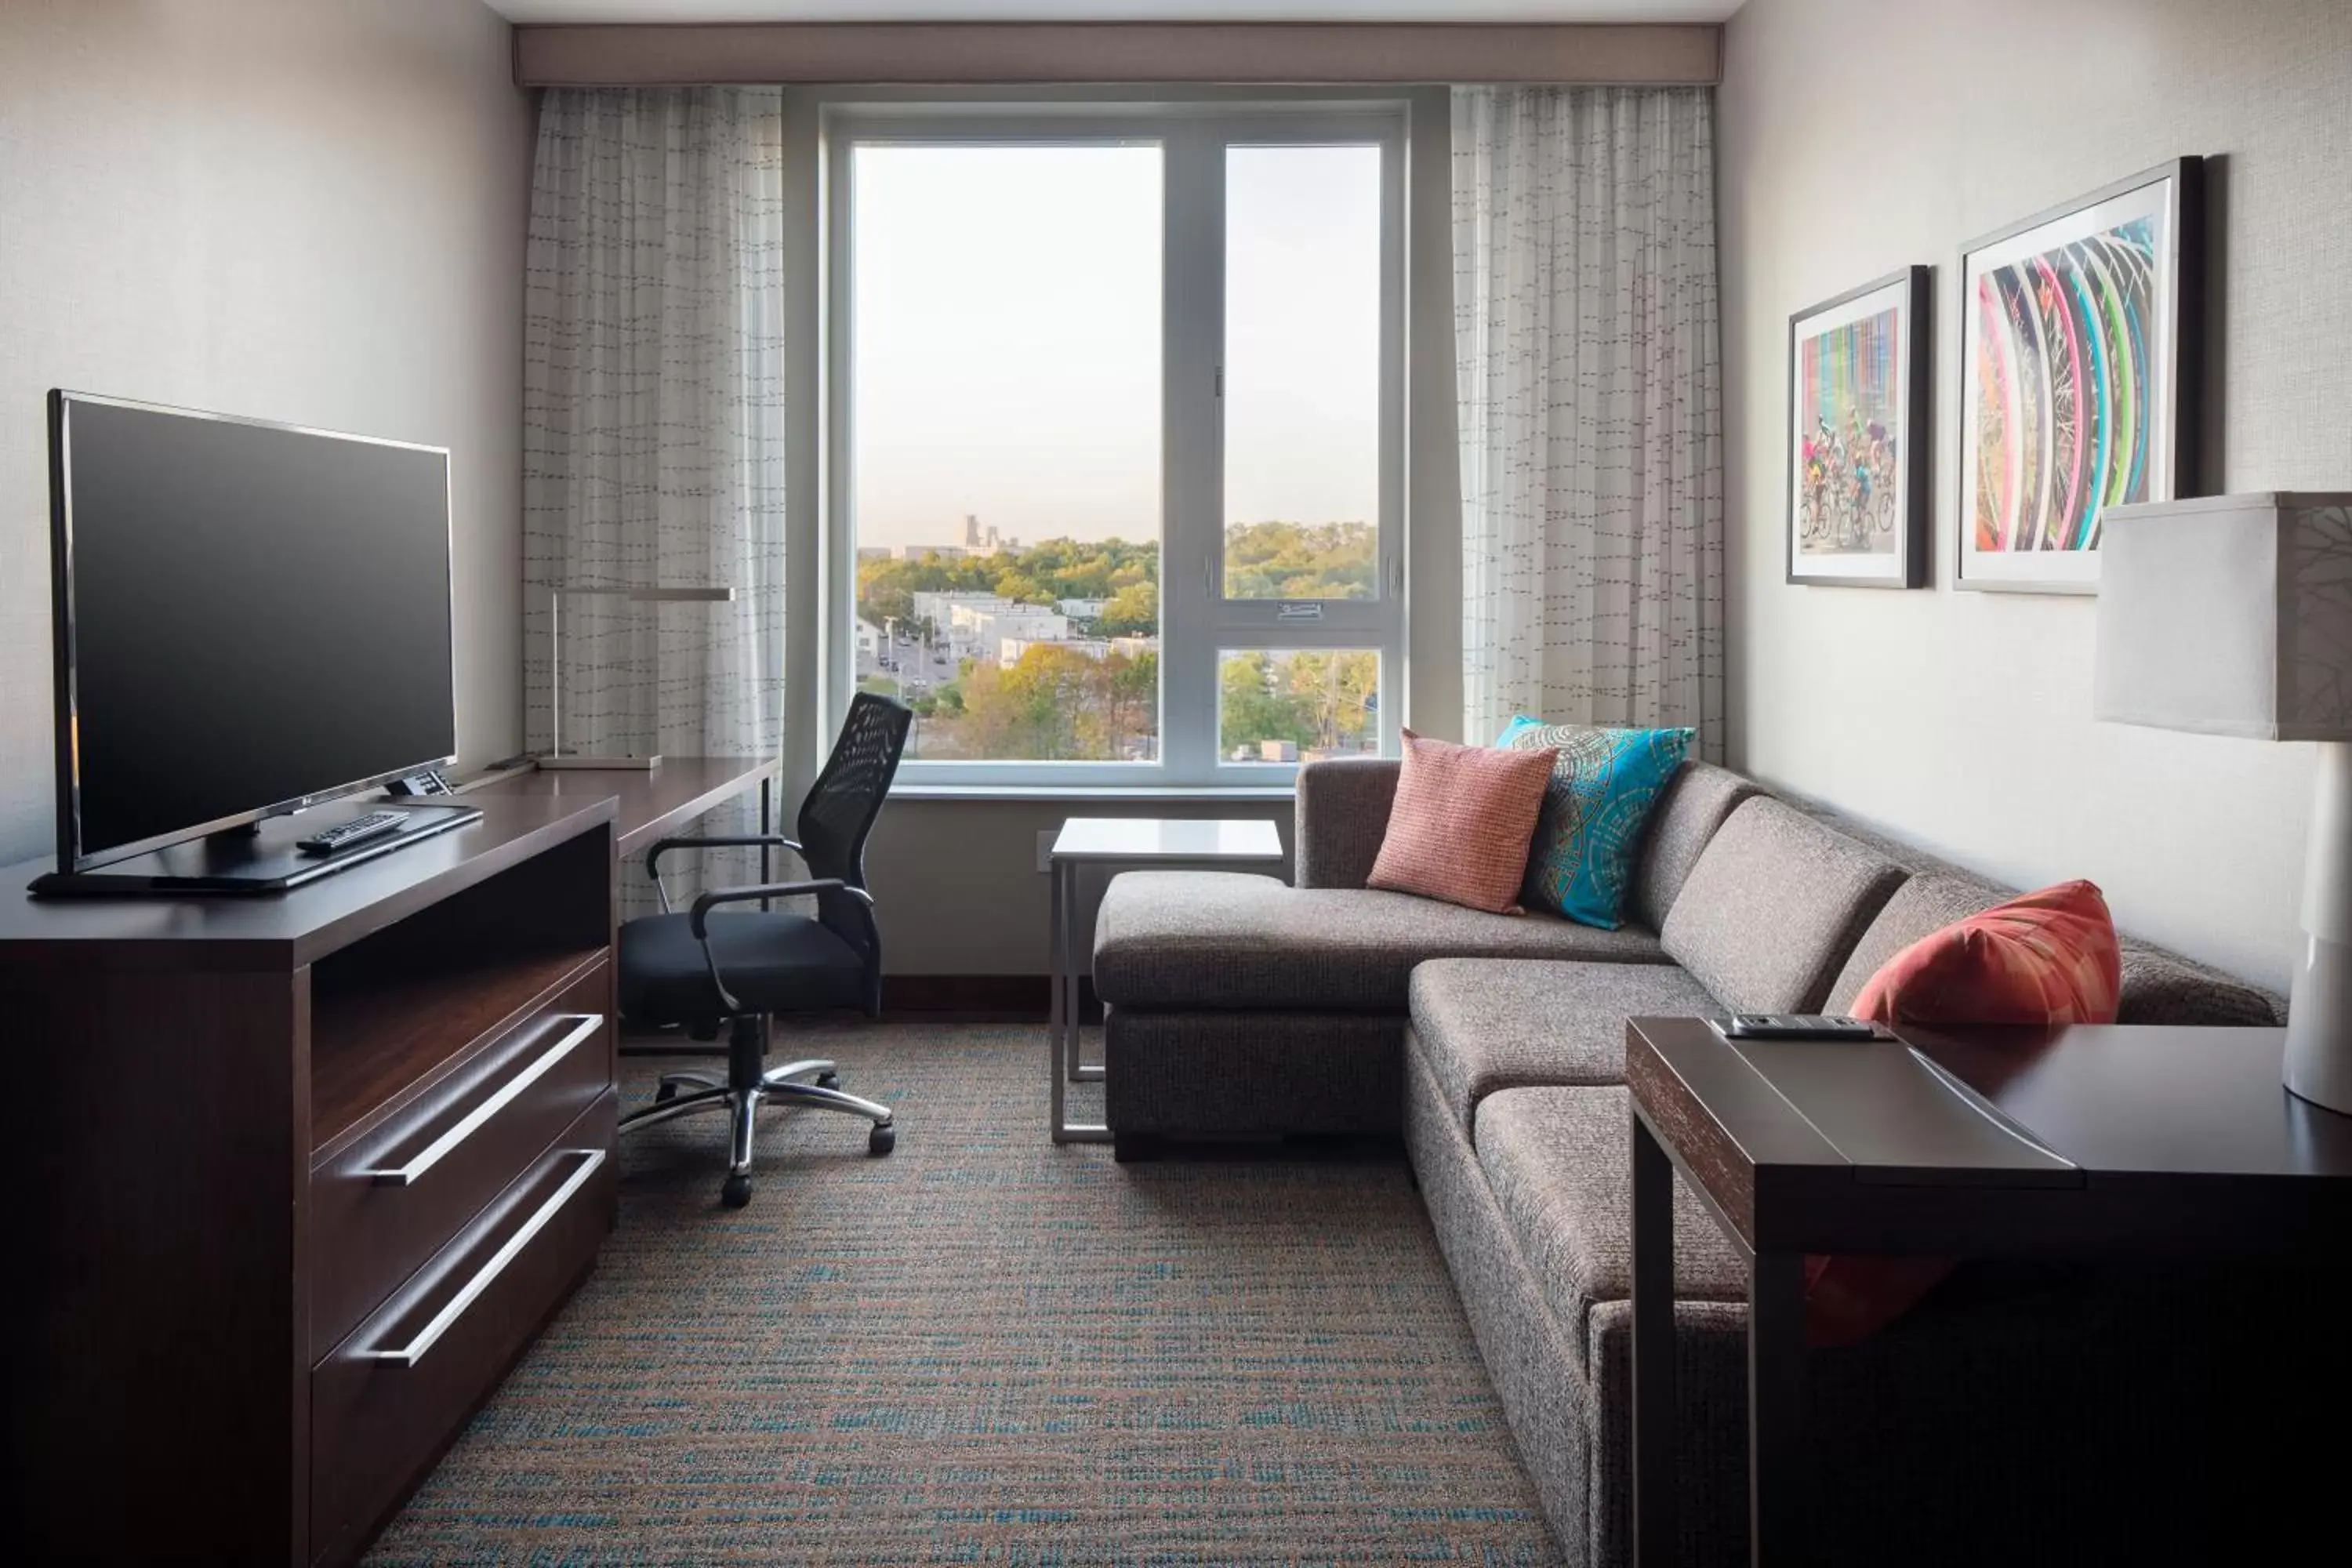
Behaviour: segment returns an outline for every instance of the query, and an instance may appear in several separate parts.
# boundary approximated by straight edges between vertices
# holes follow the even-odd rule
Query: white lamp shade
[[[2275,492],[2109,507],[2103,512],[2093,712],[2100,720],[2178,730],[2276,740],[2352,741],[2352,493]]]

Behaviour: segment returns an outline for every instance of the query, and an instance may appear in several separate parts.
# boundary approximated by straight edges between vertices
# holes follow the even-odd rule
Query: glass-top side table
[[[1085,866],[1108,866],[1119,869],[1256,867],[1280,863],[1284,854],[1276,824],[1264,819],[1178,819],[1095,817],[1066,819],[1051,849],[1049,1057],[1052,1139],[1056,1143],[1109,1142],[1112,1131],[1105,1124],[1070,1124],[1066,1115],[1066,1083],[1103,1079],[1105,1068],[1082,1064],[1079,1052],[1078,920],[1078,874]]]

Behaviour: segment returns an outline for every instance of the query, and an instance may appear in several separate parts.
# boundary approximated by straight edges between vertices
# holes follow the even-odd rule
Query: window
[[[897,694],[918,714],[902,781],[1024,785],[1281,783],[1300,760],[1392,748],[1402,655],[1402,113],[1065,109],[1014,113],[841,109],[827,117],[831,449],[828,692],[836,714],[855,689]]]

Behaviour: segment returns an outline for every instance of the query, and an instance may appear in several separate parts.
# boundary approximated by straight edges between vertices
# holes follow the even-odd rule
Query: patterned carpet
[[[1053,1147],[1045,1139],[1042,1027],[846,1025],[819,1031],[805,1052],[838,1058],[845,1087],[893,1103],[901,1131],[894,1156],[867,1159],[862,1121],[806,1113],[770,1117],[758,1189],[746,1210],[719,1207],[724,1124],[715,1117],[653,1128],[625,1145],[619,1228],[590,1280],[381,1540],[372,1563],[991,1564],[1558,1562],[1400,1155],[1221,1157],[1120,1167],[1105,1146]],[[631,1058],[624,1066],[634,1096],[648,1093],[656,1063]]]

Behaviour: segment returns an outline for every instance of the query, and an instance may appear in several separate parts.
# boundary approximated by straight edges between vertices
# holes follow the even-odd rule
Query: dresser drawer
[[[312,1171],[309,1230],[312,1250],[310,1349],[314,1359],[341,1340],[471,1221],[613,1084],[608,967],[601,963],[410,1104]]]
[[[357,1555],[379,1525],[424,1476],[590,1267],[614,1217],[617,1093],[608,1090],[465,1230],[311,1372],[311,1556],[314,1563],[340,1563]]]

